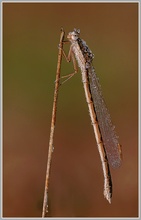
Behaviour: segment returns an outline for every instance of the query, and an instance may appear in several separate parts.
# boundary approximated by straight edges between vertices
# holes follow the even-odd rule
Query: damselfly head
[[[80,30],[81,29],[77,29],[75,27],[73,31],[68,33],[67,38],[71,41],[75,41],[79,38]]]

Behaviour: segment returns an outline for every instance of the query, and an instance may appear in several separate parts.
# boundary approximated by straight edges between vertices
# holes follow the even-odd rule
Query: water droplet
[[[52,148],[52,154],[54,150],[54,145]]]

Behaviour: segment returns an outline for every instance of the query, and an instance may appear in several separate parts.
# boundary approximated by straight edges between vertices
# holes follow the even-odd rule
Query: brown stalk
[[[49,179],[50,173],[51,163],[53,148],[53,143],[55,127],[56,120],[57,104],[59,88],[60,71],[61,69],[62,54],[63,48],[63,41],[65,33],[62,28],[61,30],[59,46],[58,59],[57,65],[56,78],[55,83],[54,98],[53,102],[52,117],[51,121],[50,136],[49,143],[48,156],[47,165],[46,174],[45,185],[44,196],[43,203],[42,218],[44,218],[45,217],[47,212],[48,212],[48,197]]]

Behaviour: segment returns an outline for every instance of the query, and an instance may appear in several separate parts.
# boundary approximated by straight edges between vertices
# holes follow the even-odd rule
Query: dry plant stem
[[[62,28],[61,31],[59,47],[58,57],[57,68],[55,84],[54,96],[53,107],[52,114],[51,127],[50,134],[49,145],[48,156],[47,167],[46,174],[45,185],[44,198],[43,203],[42,218],[44,218],[45,217],[47,212],[48,212],[48,195],[49,179],[51,163],[53,148],[53,142],[55,127],[56,120],[57,102],[58,97],[59,83],[60,75],[61,65],[62,57],[63,41],[65,33]]]

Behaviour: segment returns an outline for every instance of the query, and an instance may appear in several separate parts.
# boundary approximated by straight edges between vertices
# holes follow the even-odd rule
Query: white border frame
[[[80,0],[74,1],[76,0],[60,1],[61,0],[56,1],[52,1],[42,0],[43,1],[35,0],[31,1],[25,0],[17,1],[7,0],[9,1],[4,0],[6,1],[0,1],[0,13],[1,11],[0,22],[1,27],[0,29],[1,43],[0,41],[1,50],[0,65],[1,69],[0,80],[0,102],[1,106],[0,111],[0,141],[1,147],[0,151],[1,155],[1,179],[0,183],[1,195],[0,203],[1,201],[0,208],[0,218],[3,219],[44,219],[42,218],[10,218],[2,217],[3,213],[3,208],[2,204],[3,200],[3,183],[2,185],[3,177],[3,128],[3,19],[3,3],[52,3],[138,3],[138,80],[138,120],[138,147],[138,153],[139,151],[138,158],[138,197],[139,195],[138,202],[138,213],[139,217],[135,218],[76,218],[79,219],[128,219],[140,219],[140,196],[141,198],[140,186],[141,182],[140,181],[140,173],[141,169],[140,168],[141,165],[140,160],[141,156],[140,143],[141,145],[140,139],[140,135],[141,129],[140,125],[141,113],[140,115],[141,108],[141,104],[140,97],[141,91],[140,84],[141,86],[140,67],[140,58],[141,58],[140,54],[141,50],[140,45],[140,12],[141,10],[140,5],[140,1],[136,1],[130,0],[132,1],[127,0],[121,1],[123,0],[116,1],[118,0],[112,1],[113,0],[105,1],[107,0],[100,1],[102,0],[96,1],[86,1]],[[51,217],[53,218],[46,218],[49,219],[76,219],[74,218],[55,218]]]

